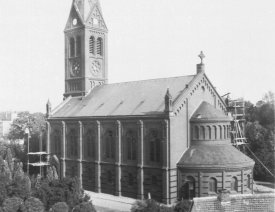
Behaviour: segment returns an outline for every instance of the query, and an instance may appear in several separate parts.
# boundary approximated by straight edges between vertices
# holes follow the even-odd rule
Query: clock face
[[[78,61],[74,61],[73,63],[72,61],[71,68],[71,77],[76,77],[80,75],[80,63]]]
[[[101,72],[101,65],[99,61],[93,61],[90,65],[90,73],[91,71],[92,75],[97,76],[99,76]]]

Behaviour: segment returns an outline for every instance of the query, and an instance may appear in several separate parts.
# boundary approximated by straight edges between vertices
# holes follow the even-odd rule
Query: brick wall
[[[84,191],[85,190],[92,191],[96,191],[95,174],[96,176],[95,169],[95,164],[91,162],[83,162],[83,168],[82,179],[83,183],[82,183]]]
[[[101,189],[102,193],[105,193],[115,195],[116,177],[115,165],[109,164],[102,164],[101,167]]]
[[[145,168],[144,171],[144,192],[145,198],[147,198],[149,193],[151,194],[151,198],[157,201],[162,202],[162,196],[163,198],[162,191],[163,183],[162,174],[162,170],[160,169]]]
[[[121,186],[122,196],[133,198],[137,198],[138,190],[138,180],[137,175],[138,177],[138,171],[137,167],[135,167],[123,166],[122,169],[121,182]]]

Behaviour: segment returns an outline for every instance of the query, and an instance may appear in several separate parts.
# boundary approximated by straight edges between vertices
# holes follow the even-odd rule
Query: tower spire
[[[89,15],[91,10],[96,6],[98,6],[98,7],[101,12],[101,8],[99,0],[74,0],[73,3],[84,21],[88,18]]]

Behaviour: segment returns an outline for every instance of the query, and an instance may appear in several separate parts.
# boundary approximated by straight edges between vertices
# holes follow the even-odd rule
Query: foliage
[[[42,202],[38,199],[33,197],[28,198],[25,202],[25,205],[24,212],[44,212],[44,206]]]
[[[14,177],[13,181],[12,182],[8,187],[8,195],[10,196],[14,196],[19,197],[23,199],[27,198],[30,196],[31,192],[31,182],[29,178],[26,174],[18,172],[17,172]]]
[[[51,211],[54,212],[68,212],[69,210],[69,208],[67,204],[65,203],[67,202],[57,202],[59,203],[55,203],[53,206]]]
[[[21,211],[22,207],[24,204],[23,205],[23,200],[21,198],[15,197],[10,197],[12,198],[7,198],[3,203],[3,208],[5,212],[16,212]]]
[[[152,199],[148,199],[146,200],[137,200],[133,205],[131,209],[131,212],[170,212],[174,211],[173,208],[162,205],[154,200]]]
[[[256,106],[248,102],[246,102],[246,137],[248,141],[249,147],[259,160],[274,174],[275,172],[274,168],[275,164],[274,151],[274,131],[275,127],[274,122],[275,117],[274,114],[274,93],[268,92],[261,101],[257,102]],[[264,181],[272,179],[270,174],[266,170],[255,158],[251,152],[247,151],[248,155],[255,160],[255,164],[254,175],[255,179]]]
[[[56,203],[59,202],[65,202],[68,204],[69,208],[73,208],[74,206],[86,201],[90,201],[88,197],[84,195],[84,191],[80,188],[78,179],[74,178],[63,178],[65,179],[58,180],[54,180],[50,181],[47,179],[42,180],[39,188],[33,188],[33,196],[40,199],[48,210],[50,208]]]
[[[87,202],[83,202],[76,206],[73,210],[73,212],[96,212],[96,210],[93,205],[91,201]]]
[[[186,212],[190,211],[190,209],[192,205],[192,201],[188,200],[182,200],[178,202],[177,203],[175,207],[174,206],[174,211],[177,212]]]

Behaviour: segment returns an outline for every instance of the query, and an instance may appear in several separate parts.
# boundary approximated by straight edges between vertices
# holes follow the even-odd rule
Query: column
[[[62,146],[61,161],[62,166],[61,177],[64,178],[66,177],[66,124],[63,120],[62,123]]]
[[[116,190],[115,192],[117,196],[121,196],[121,155],[122,157],[121,150],[121,122],[119,121],[116,122],[117,127],[116,148],[116,163],[115,161],[116,169]]]
[[[222,173],[222,189],[226,189],[225,182],[226,178],[226,174],[224,170]]]
[[[140,199],[144,199],[144,184],[143,186],[144,178],[144,172],[143,168],[144,164],[144,125],[142,120],[141,119],[138,123],[139,127],[138,140],[138,198]]]
[[[162,155],[163,160],[162,162],[163,178],[162,176],[163,182],[163,191],[162,198],[163,203],[170,204],[170,194],[169,190],[170,192],[169,184],[170,186],[169,179],[169,122],[168,120],[164,120],[163,125],[163,136]]]
[[[241,170],[241,192],[243,195],[244,191],[244,170]]]
[[[50,148],[50,144],[51,140],[50,137],[51,132],[49,131],[51,131],[51,127],[49,122],[46,122],[47,128],[47,140],[46,151],[49,155],[51,152]]]
[[[96,174],[95,178],[97,191],[99,193],[101,193],[101,124],[98,120],[96,123],[97,123],[97,136],[96,151],[97,149],[96,158],[96,170],[95,174]]]
[[[203,175],[202,172],[199,172],[198,177],[198,197],[201,197],[202,195],[202,179]]]
[[[78,155],[79,157],[77,161],[78,163],[78,176],[81,189],[82,187],[82,177],[83,169],[82,165],[83,155],[83,147],[82,149],[83,141],[83,125],[81,121],[79,121],[79,138],[78,151]]]

